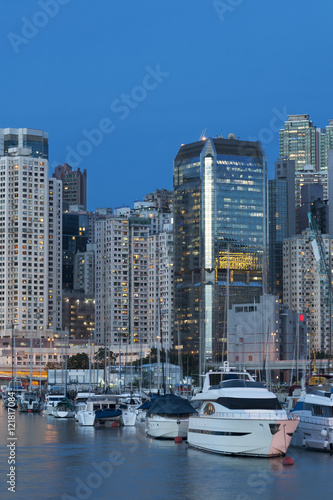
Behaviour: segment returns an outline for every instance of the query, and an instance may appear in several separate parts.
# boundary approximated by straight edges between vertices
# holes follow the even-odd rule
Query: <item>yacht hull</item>
[[[56,418],[74,418],[75,414],[74,411],[70,410],[59,410],[55,409],[53,413],[53,416]]]
[[[123,413],[119,410],[99,410],[95,411],[81,411],[79,414],[79,421],[80,425],[87,426],[93,426],[96,424],[104,424],[107,422],[117,421],[121,419]]]
[[[151,437],[159,439],[174,439],[175,437],[179,437],[186,438],[187,436],[189,422],[189,418],[185,419],[169,417],[162,417],[155,415],[156,416],[146,417],[146,434]]]
[[[206,451],[222,454],[238,455],[264,457],[274,457],[284,455],[287,450],[298,424],[298,420],[292,420],[266,417],[252,418],[238,418],[236,413],[231,418],[208,416],[189,417],[188,442],[189,446]]]
[[[134,407],[133,409],[131,408],[132,409],[122,410],[122,417],[123,425],[126,426],[135,426],[137,417]]]
[[[300,415],[300,421],[291,442],[291,446],[308,448],[322,451],[333,452],[333,418],[329,418]]]

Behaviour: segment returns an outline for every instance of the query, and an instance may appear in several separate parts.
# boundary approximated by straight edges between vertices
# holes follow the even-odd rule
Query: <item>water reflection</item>
[[[204,499],[243,500],[274,500],[331,496],[330,476],[333,465],[333,456],[304,450],[290,449],[288,453],[294,460],[294,466],[284,467],[280,458],[272,459],[241,458],[215,455],[188,448],[187,443],[176,444],[172,441],[156,440],[146,437],[144,423],[133,427],[118,428],[104,427],[97,428],[80,426],[73,420],[56,419],[36,414],[16,414],[18,440],[17,444],[18,470],[16,499],[30,498],[34,500],[61,499],[65,493],[71,498],[81,498],[85,487],[86,497],[101,500],[113,498],[178,499],[200,500]],[[1,478],[0,494],[1,500],[14,497],[6,492],[4,479],[7,465],[6,446],[0,448]],[[2,430],[7,430],[7,411],[0,408],[0,423]],[[2,444],[6,444],[6,432],[1,432]],[[81,497],[78,492],[81,486]]]

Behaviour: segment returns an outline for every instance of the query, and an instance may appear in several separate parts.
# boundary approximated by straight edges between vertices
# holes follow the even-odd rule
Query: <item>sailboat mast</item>
[[[89,339],[88,342],[88,352],[89,370],[89,395],[91,392],[91,339]]]
[[[162,353],[162,363],[161,361],[162,367],[162,383],[164,395],[166,394],[166,390],[165,377],[164,369],[163,352],[163,346],[162,327],[161,311],[160,304],[160,299],[159,301],[159,312],[160,330],[161,347]]]
[[[33,323],[31,320],[31,324],[30,341],[30,379],[29,390],[31,393],[32,389],[32,362],[33,344]],[[31,316],[32,318],[32,313]]]
[[[227,268],[226,287],[226,291],[224,309],[224,320],[223,331],[222,352],[222,364],[224,363],[225,341],[227,337],[228,329],[227,331],[228,325],[229,303],[229,298],[230,290],[229,286],[230,280],[230,247],[228,243],[227,250]]]
[[[158,299],[158,326],[157,345],[157,389],[159,392],[160,386],[160,361],[161,363],[160,356],[160,345],[161,339],[159,338],[160,330],[160,304]]]
[[[68,360],[67,350],[68,346],[68,339],[67,335],[66,335],[65,354],[65,397],[67,397],[67,378]]]
[[[179,389],[180,391],[181,381],[181,356],[180,339],[180,332],[179,325],[179,321],[178,319],[177,328],[177,336],[178,336],[177,340],[178,344],[178,357],[179,375]]]
[[[14,380],[14,327],[13,322],[11,326],[12,330],[12,380]]]

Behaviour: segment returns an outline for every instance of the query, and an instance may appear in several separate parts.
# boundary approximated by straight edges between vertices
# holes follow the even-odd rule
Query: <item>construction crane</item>
[[[313,214],[309,211],[308,213],[310,240],[314,256],[316,263],[320,281],[321,289],[323,293],[328,312],[330,316],[330,326],[329,349],[329,356],[332,357],[332,338],[333,324],[332,315],[333,293],[331,269],[329,258],[326,252],[324,241],[320,230]]]

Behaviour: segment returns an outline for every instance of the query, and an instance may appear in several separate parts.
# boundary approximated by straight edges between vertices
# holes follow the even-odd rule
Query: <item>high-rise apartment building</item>
[[[263,291],[263,266],[265,276],[266,270],[264,265],[267,239],[267,192],[267,159],[259,143],[237,140],[231,139],[213,138],[181,146],[174,162],[174,309],[175,330],[179,327],[182,344],[186,353],[201,353],[202,361],[221,361],[222,350],[226,344],[226,323],[228,306],[232,304],[258,301]]]
[[[283,239],[293,237],[296,233],[295,187],[295,161],[281,158],[275,162],[275,180],[268,180],[269,227],[269,285],[270,293],[274,295],[278,295],[281,302],[283,302]]]
[[[302,170],[307,165],[312,165],[319,169],[319,149],[318,145],[319,137],[316,128],[309,119],[309,115],[306,114],[288,115],[288,121],[285,122],[285,128],[279,131],[279,156],[295,161],[295,171]]]
[[[7,148],[8,155],[0,158],[0,283],[0,331],[2,336],[7,335],[8,326],[15,327],[16,335],[29,336],[32,329],[35,336],[46,336],[46,330],[61,329],[61,232],[62,228],[60,211],[62,199],[60,182],[48,178],[48,160],[31,156],[31,148]],[[39,137],[47,135],[43,133]]]
[[[8,156],[12,148],[26,148],[30,149],[30,156],[37,158],[48,160],[48,133],[41,130],[22,128],[0,128],[0,156]]]
[[[81,172],[79,167],[77,170],[73,170],[71,166],[66,163],[63,165],[58,165],[55,169],[53,176],[57,179],[62,181],[63,185],[63,201],[64,205],[79,205],[84,212],[86,210],[87,198],[87,173],[85,168],[83,172]]]
[[[298,235],[284,241],[283,252],[283,289],[284,304],[288,306],[290,310],[298,314],[305,313],[307,317],[307,329],[312,348],[319,350],[328,350],[330,343],[330,317],[322,286],[320,282],[318,269],[310,239],[310,235],[308,231],[304,231],[302,235]],[[326,252],[330,267],[332,270],[333,258],[333,241],[330,236],[322,235]]]
[[[328,152],[333,149],[333,120],[329,120],[329,124],[326,128],[321,130],[320,139],[320,170],[325,171],[328,169]]]
[[[319,128],[315,127],[307,114],[300,114],[296,115],[289,115],[284,128],[279,131],[279,153],[280,157],[285,157],[295,161],[295,171],[302,170],[308,165],[312,165],[316,171],[327,172],[328,164],[328,153],[333,147],[333,120],[329,120],[329,125],[325,128]]]
[[[138,217],[116,216],[106,216],[105,218],[97,219],[95,225],[96,260],[95,274],[96,286],[96,314],[95,318],[96,328],[96,343],[104,343],[104,338],[113,349],[121,348],[122,345],[142,345],[148,343],[148,249],[150,220]]]
[[[170,218],[170,222],[163,227],[163,231],[149,236],[149,279],[148,283],[149,297],[148,326],[151,345],[156,347],[158,340],[165,347],[171,348],[173,344],[173,226],[171,222],[171,214],[169,214]]]

